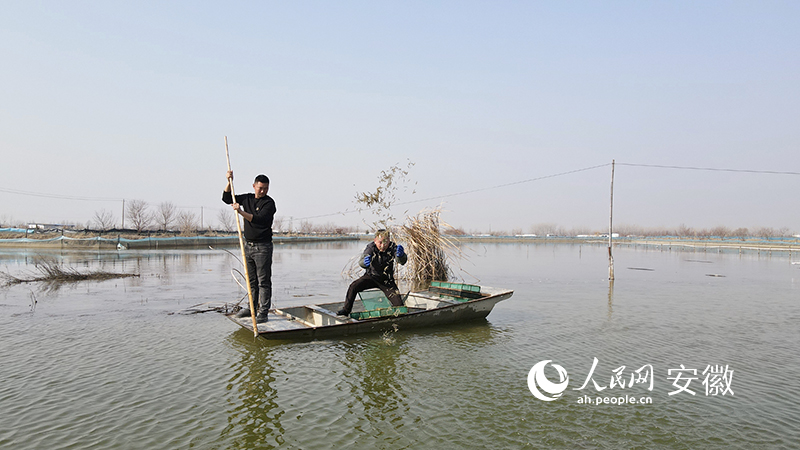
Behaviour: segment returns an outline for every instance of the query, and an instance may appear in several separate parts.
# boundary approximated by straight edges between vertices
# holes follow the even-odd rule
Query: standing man
[[[227,175],[228,182],[223,192],[222,201],[227,204],[231,204],[234,210],[244,218],[245,258],[253,300],[257,311],[256,319],[259,324],[268,321],[268,312],[271,306],[272,285],[271,280],[271,271],[273,251],[272,234],[272,226],[276,208],[274,200],[267,195],[269,188],[269,178],[262,174],[256,177],[253,184],[254,193],[238,194],[234,200],[231,194],[233,178],[233,172],[228,170]],[[251,316],[250,308],[243,308],[236,317],[247,317]]]

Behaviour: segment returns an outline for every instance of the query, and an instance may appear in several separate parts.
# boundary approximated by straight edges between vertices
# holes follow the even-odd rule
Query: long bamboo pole
[[[243,236],[238,212],[234,212],[240,246],[241,254],[244,268],[244,272],[248,294],[253,328],[254,332],[254,336],[258,336],[258,330],[256,316],[256,311],[254,305],[254,301],[246,260]],[[227,136],[225,136],[225,147],[228,171],[232,171],[231,167],[228,147]],[[229,182],[231,193],[234,203],[236,203],[235,193],[233,183],[233,178],[229,177]]]

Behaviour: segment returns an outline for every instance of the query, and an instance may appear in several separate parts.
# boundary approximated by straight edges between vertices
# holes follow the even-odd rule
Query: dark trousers
[[[365,274],[351,283],[347,291],[344,309],[347,314],[351,312],[357,294],[365,290],[373,288],[378,288],[383,291],[390,302],[393,306],[403,306],[403,301],[396,284],[392,279],[384,283],[378,282],[368,275]]]
[[[271,278],[271,271],[273,251],[273,242],[246,242],[245,247],[245,260],[247,267],[250,285],[256,310],[265,312],[269,310],[271,306],[272,287]]]

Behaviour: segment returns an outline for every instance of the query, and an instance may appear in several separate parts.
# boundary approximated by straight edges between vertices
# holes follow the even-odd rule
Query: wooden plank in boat
[[[273,331],[285,331],[297,329],[308,328],[308,326],[299,321],[290,319],[285,315],[277,313],[270,313],[268,322],[258,324],[259,330],[260,332]],[[252,331],[252,321],[251,317],[239,318],[228,316],[233,320],[245,328]]]
[[[339,316],[334,312],[325,308],[315,305],[307,305],[305,307],[313,310],[325,315],[331,316],[336,319],[342,322],[353,322],[354,319]]]

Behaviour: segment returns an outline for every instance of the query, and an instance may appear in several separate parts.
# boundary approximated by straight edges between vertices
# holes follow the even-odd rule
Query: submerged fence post
[[[614,178],[615,160],[612,160],[611,188],[610,209],[609,227],[608,238],[609,275],[609,281],[614,281],[614,270],[612,250],[612,241],[613,219],[613,192]]]

